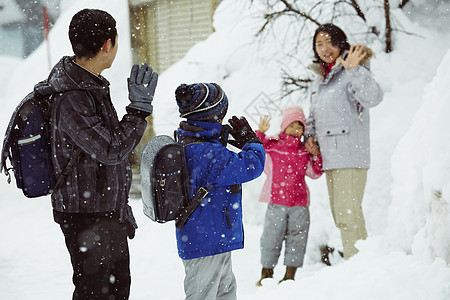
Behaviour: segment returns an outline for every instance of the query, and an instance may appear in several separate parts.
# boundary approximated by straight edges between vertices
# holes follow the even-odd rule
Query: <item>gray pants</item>
[[[237,286],[235,277],[232,270],[231,252],[182,261],[185,267],[185,274],[184,287],[186,296],[186,300],[213,300],[217,299],[224,300],[236,300],[237,298],[236,294]]]
[[[310,217],[309,208],[300,206],[289,207],[283,205],[269,204],[266,213],[263,233],[261,239],[261,263],[263,268],[274,268],[278,261],[281,251],[283,241],[285,241],[285,250],[284,265],[294,267],[302,267],[306,249],[308,234],[310,223]]]

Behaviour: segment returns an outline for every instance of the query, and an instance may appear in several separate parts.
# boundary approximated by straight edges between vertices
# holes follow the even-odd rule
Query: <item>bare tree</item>
[[[391,25],[390,0],[372,0],[368,1],[354,0],[321,0],[317,1],[293,0],[282,0],[278,1],[266,0],[267,11],[264,15],[265,22],[257,34],[261,34],[265,31],[275,22],[282,17],[291,16],[302,23],[297,27],[303,28],[308,22],[317,25],[329,22],[334,23],[344,18],[350,19],[353,18],[358,18],[366,24],[367,32],[379,37],[381,30],[377,26],[368,24],[366,13],[370,10],[383,8],[384,12],[385,22],[385,44],[391,44],[391,46],[386,46],[386,52],[392,51],[392,29]],[[410,0],[404,0],[399,3],[399,8],[403,8]],[[363,7],[360,2],[365,4]]]
[[[391,25],[390,8],[389,0],[384,0],[385,21],[385,52],[388,53],[392,51],[393,50],[392,41],[392,29]]]

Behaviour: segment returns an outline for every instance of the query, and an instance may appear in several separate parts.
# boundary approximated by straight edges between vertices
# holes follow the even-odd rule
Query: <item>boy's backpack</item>
[[[1,162],[1,169],[8,178],[8,183],[12,182],[9,171],[13,170],[15,176],[17,187],[22,190],[26,197],[31,198],[48,195],[52,193],[55,188],[60,185],[69,172],[81,150],[77,150],[76,154],[72,157],[62,174],[57,179],[55,176],[52,162],[50,124],[50,109],[53,95],[43,96],[37,94],[33,91],[26,96],[19,104],[14,111],[10,120],[3,143]],[[9,158],[12,167],[8,168],[6,162]]]
[[[181,144],[165,134],[151,138],[142,151],[140,176],[142,189],[143,211],[152,220],[160,223],[164,223],[175,219],[177,228],[182,228],[199,204],[206,196],[210,187],[200,187],[196,192],[193,198],[189,195],[191,190],[184,149],[185,144]]]

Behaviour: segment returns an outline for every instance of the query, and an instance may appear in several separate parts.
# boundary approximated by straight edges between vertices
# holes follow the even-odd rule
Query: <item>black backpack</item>
[[[50,111],[53,95],[43,96],[39,95],[33,91],[26,96],[19,104],[14,111],[8,125],[3,143],[1,162],[1,169],[8,178],[8,183],[11,183],[11,176],[9,172],[13,170],[15,176],[17,187],[22,190],[25,196],[29,198],[33,198],[51,194],[54,189],[61,184],[70,171],[76,159],[81,152],[80,148],[71,159],[61,175],[56,179],[52,162],[51,144]],[[7,160],[9,160],[12,167],[7,167]]]
[[[181,228],[188,221],[189,217],[192,213],[206,196],[211,186],[198,188],[193,198],[190,195],[190,184],[185,155],[184,148],[187,144],[181,144],[169,136],[163,135],[153,137],[142,150],[140,177],[141,181],[143,206],[144,214],[154,221],[161,223],[175,220],[177,228]],[[188,143],[196,142],[195,140]]]

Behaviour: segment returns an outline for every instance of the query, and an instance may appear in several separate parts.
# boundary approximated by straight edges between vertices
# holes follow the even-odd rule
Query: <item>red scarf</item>
[[[336,61],[333,62],[328,64],[322,63],[321,65],[326,75],[329,74],[332,68],[336,63]]]

